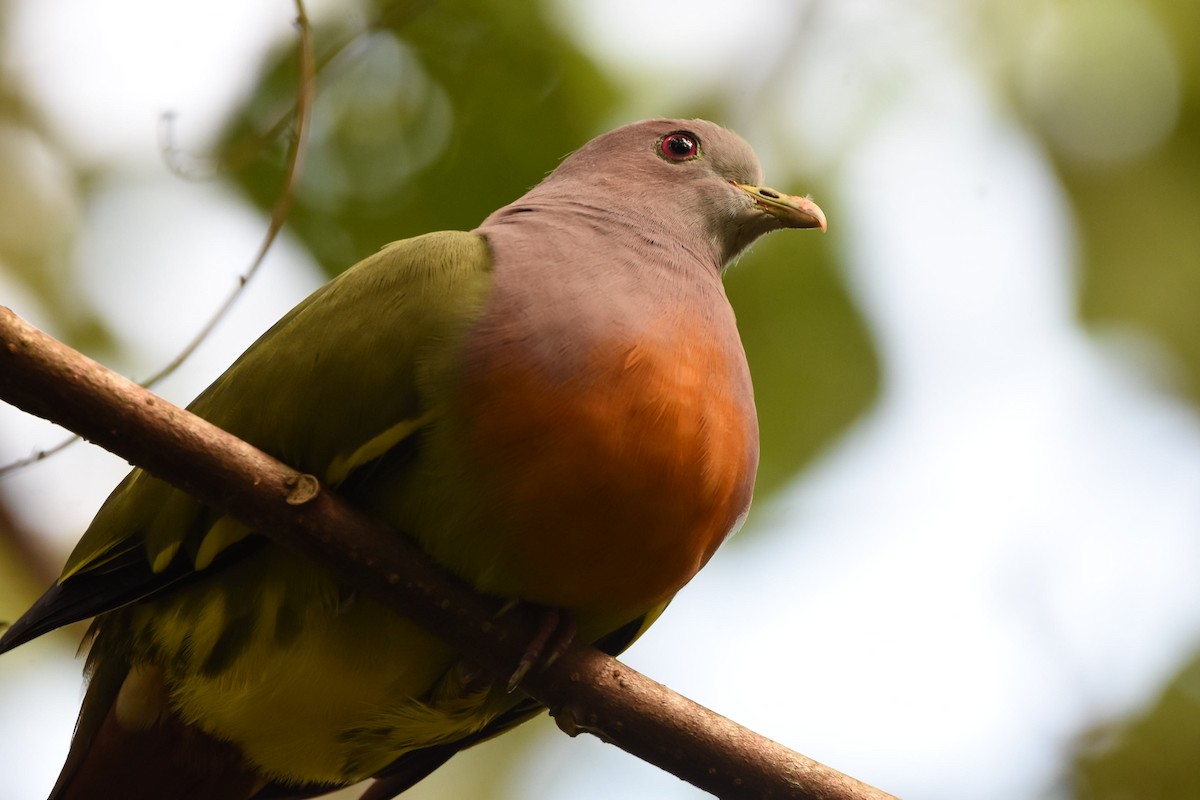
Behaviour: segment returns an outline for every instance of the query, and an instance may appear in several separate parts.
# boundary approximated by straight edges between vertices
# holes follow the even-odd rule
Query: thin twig
[[[297,184],[303,160],[308,123],[314,95],[316,72],[309,21],[302,0],[295,0],[297,10],[298,52],[301,76],[293,118],[293,134],[290,140],[283,185],[280,193],[272,209],[268,229],[250,266],[239,276],[235,287],[206,323],[173,359],[141,383],[146,389],[154,386],[177,370],[211,334],[232,308],[261,267],[287,219],[294,201]],[[48,448],[43,448],[23,459],[0,466],[1,477],[43,460],[63,450],[79,439],[74,435]]]
[[[296,23],[299,31],[299,51],[301,78],[294,121],[295,127],[290,143],[283,188],[272,210],[268,229],[255,257],[247,269],[238,279],[238,284],[208,322],[174,359],[140,385],[149,388],[170,375],[195,351],[232,307],[261,266],[284,224],[294,201],[296,184],[301,166],[309,114],[311,108],[315,83],[315,72],[308,20],[301,0],[295,0],[298,11]]]
[[[379,18],[327,45],[320,54],[315,55],[315,74],[335,81],[344,56],[355,46],[381,28],[398,31],[433,5],[431,0],[411,0],[404,3],[397,3],[387,6]],[[261,133],[247,134],[245,138],[230,145],[221,155],[221,171],[237,171],[257,157],[267,143],[277,141],[298,112],[295,102],[290,107],[281,112],[277,120]],[[189,178],[189,172],[178,162],[167,164],[182,177]],[[168,117],[166,141],[170,140],[169,130],[171,121]],[[165,152],[175,152],[169,144],[163,148]]]

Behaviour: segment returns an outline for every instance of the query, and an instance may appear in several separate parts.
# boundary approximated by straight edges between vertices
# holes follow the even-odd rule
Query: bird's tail
[[[117,665],[100,665],[89,684],[65,766],[48,800],[248,800],[264,783],[234,745],[222,742],[185,723],[172,713],[166,703],[166,690],[156,669],[137,669],[130,672]],[[118,666],[115,672],[105,668]]]

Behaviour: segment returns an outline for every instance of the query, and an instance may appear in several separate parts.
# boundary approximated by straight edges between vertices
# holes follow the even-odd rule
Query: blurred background
[[[690,697],[835,768],[908,798],[1198,798],[1200,786],[1200,212],[1200,4],[1150,0],[768,0],[647,4],[641,0],[311,0],[320,69],[302,180],[284,234],[232,314],[160,392],[185,403],[276,318],[322,282],[388,241],[436,229],[467,229],[538,181],[564,155],[604,129],[647,116],[705,116],[740,131],[759,151],[770,186],[815,197],[830,217],[829,234],[781,232],[758,244],[727,276],[757,387],[764,453],[752,519],[623,660]],[[295,10],[287,0],[210,0],[202,6],[149,0],[0,0],[0,303],[131,377],[149,376],[185,345],[250,264],[282,186],[289,112],[296,97]],[[457,759],[407,796],[418,798],[695,798],[701,793],[593,738],[567,739],[543,718]],[[0,480],[0,619],[14,619],[48,582],[127,464],[85,443]],[[0,799],[44,798],[63,760],[81,693],[78,627],[0,658]],[[0,406],[0,461],[9,462],[61,441],[61,430]]]

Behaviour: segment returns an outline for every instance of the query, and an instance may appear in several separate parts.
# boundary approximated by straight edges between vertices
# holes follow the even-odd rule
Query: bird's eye
[[[659,153],[669,161],[684,161],[696,158],[699,154],[699,139],[693,134],[684,130],[666,135],[659,142]]]

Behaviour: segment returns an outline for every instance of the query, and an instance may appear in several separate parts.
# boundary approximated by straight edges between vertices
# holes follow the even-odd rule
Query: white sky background
[[[1080,262],[1069,205],[1037,143],[1009,117],[959,28],[970,4],[860,1],[809,5],[785,0],[746,0],[732,18],[716,0],[649,6],[641,0],[559,0],[560,17],[596,58],[639,89],[621,121],[673,112],[714,87],[737,93],[741,118],[726,121],[757,144],[768,174],[824,174],[834,196],[816,198],[830,215],[830,234],[882,350],[885,396],[863,422],[775,503],[756,508],[758,547],[727,547],[624,660],[687,695],[820,760],[903,796],[919,799],[1041,797],[1057,776],[1063,749],[1080,726],[1143,701],[1200,637],[1200,589],[1193,577],[1200,541],[1200,430],[1194,412],[1154,388],[1075,326],[1073,272]],[[180,111],[180,132],[198,142],[243,92],[267,41],[289,34],[290,3],[209,2],[203,14],[176,4],[129,0],[96,6],[60,0],[23,0],[10,28],[5,58],[27,70],[58,133],[91,159],[129,163],[131,176],[107,187],[85,213],[80,255],[91,276],[79,290],[105,298],[111,324],[141,355],[128,369],[146,373],[185,342],[249,260],[265,227],[262,217],[214,185],[181,183],[160,166],[154,122],[163,109]],[[58,771],[80,694],[78,664],[51,657],[65,646],[52,640],[0,658],[0,797],[42,797]],[[514,798],[700,797],[695,790],[594,740],[549,736],[518,767]],[[319,280],[302,254],[284,242],[227,325],[167,394],[185,401]],[[71,454],[5,482],[67,547],[126,468],[118,459],[79,446]],[[7,412],[0,416],[4,460],[58,437]],[[0,277],[2,300],[36,320],[37,313]],[[780,57],[790,66],[782,78],[769,72]]]

